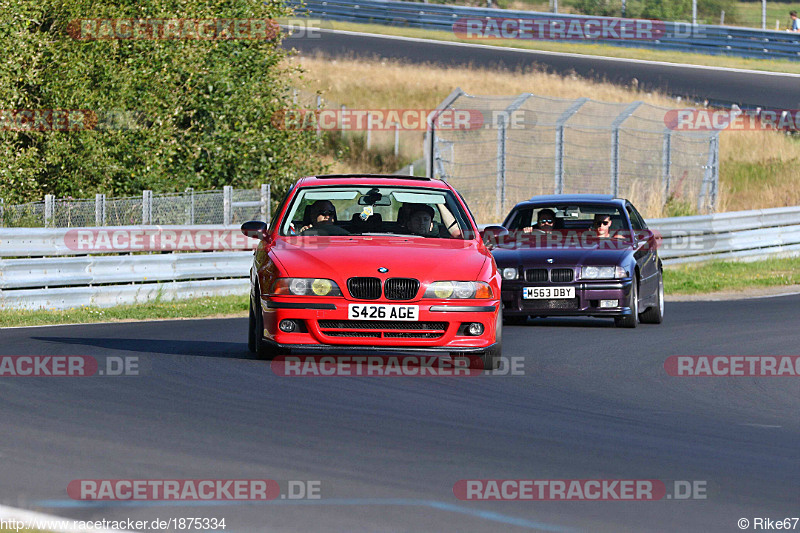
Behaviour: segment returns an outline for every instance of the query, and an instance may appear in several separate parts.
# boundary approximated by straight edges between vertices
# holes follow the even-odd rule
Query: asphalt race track
[[[469,44],[465,45],[344,32],[329,30],[321,30],[312,37],[297,35],[286,38],[283,42],[285,48],[295,48],[303,54],[311,55],[319,53],[333,57],[378,57],[416,62],[430,62],[445,65],[472,65],[489,68],[508,68],[512,69],[536,67],[562,74],[574,72],[580,76],[627,85],[635,78],[642,89],[661,91],[668,94],[723,104],[734,103],[741,106],[786,109],[800,109],[800,75],[763,73],[752,71],[738,71],[653,62],[595,57],[586,55],[531,51]]]
[[[797,517],[800,494],[800,377],[668,377],[662,365],[670,355],[797,355],[797,317],[800,295],[736,301],[669,303],[665,323],[628,330],[615,329],[609,319],[540,319],[505,329],[504,356],[521,359],[525,375],[462,377],[277,377],[268,362],[252,359],[245,346],[247,318],[125,323],[0,330],[0,355],[139,356],[143,376],[133,377],[0,377],[0,492],[0,503],[81,519],[145,519],[177,517],[226,517],[226,531],[355,531],[360,532],[493,531],[679,532],[738,531],[737,519]],[[83,502],[70,499],[65,489],[71,480],[84,479],[233,479],[320,480],[321,499],[251,503],[215,502],[176,505],[172,502]],[[704,481],[708,498],[630,502],[617,501],[491,502],[460,501],[453,494],[453,484],[462,479],[654,479],[666,481],[669,493],[674,480]]]

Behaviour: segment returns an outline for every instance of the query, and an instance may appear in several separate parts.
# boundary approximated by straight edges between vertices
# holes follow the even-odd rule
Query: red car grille
[[[410,278],[391,278],[386,280],[384,288],[385,297],[389,300],[410,300],[414,298],[419,290],[420,284],[418,280]]]
[[[383,321],[351,321],[319,320],[318,324],[321,331],[324,335],[334,337],[371,338],[408,338],[435,339],[443,336],[447,328],[447,322],[417,322]]]

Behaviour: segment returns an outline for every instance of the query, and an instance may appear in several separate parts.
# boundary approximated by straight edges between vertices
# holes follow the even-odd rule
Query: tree
[[[250,187],[270,181],[277,196],[299,175],[314,174],[323,168],[314,155],[321,145],[314,132],[281,130],[270,124],[273,113],[292,107],[289,82],[292,70],[283,63],[285,56],[278,39],[232,39],[233,25],[226,34],[224,23],[233,19],[266,20],[289,14],[281,2],[256,0],[221,1],[203,0],[41,0],[35,3],[24,0],[0,0],[0,39],[4,52],[0,67],[0,109],[7,111],[0,118],[0,196],[11,202],[38,199],[45,193],[85,197],[99,191],[115,195],[138,194],[143,189],[177,192],[190,186],[203,190],[227,185]],[[152,33],[138,39],[84,39],[92,28],[101,35],[103,19],[153,21],[168,19],[221,20],[220,39],[191,39],[192,23],[181,25],[178,38],[152,39]],[[26,124],[14,110],[74,110],[85,122],[76,122],[77,131],[14,131]],[[104,27],[118,37],[127,26],[110,24]]]

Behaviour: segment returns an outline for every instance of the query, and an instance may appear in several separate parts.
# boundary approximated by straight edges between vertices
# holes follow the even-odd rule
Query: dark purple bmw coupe
[[[538,196],[516,205],[501,226],[488,226],[483,232],[485,241],[490,248],[503,278],[502,291],[503,312],[507,323],[523,323],[530,317],[561,315],[613,317],[618,327],[635,328],[639,322],[661,324],[664,312],[662,265],[658,256],[656,235],[648,229],[642,217],[629,201],[608,195],[571,195]]]

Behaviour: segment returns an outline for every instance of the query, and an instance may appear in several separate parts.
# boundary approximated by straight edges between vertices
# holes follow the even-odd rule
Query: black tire
[[[249,309],[248,336],[248,350],[252,353],[256,353],[257,349],[255,336],[257,331],[256,324],[255,313],[253,307],[252,297],[250,298]]]
[[[511,325],[523,325],[527,324],[528,317],[526,314],[521,316],[512,316],[504,317],[503,320],[504,324]]]
[[[638,311],[638,278],[634,277],[629,297],[628,306],[632,312],[629,316],[614,317],[615,327],[626,328],[636,328],[639,320]]]
[[[270,360],[278,355],[278,351],[275,345],[264,341],[263,334],[264,329],[263,322],[263,317],[260,309],[256,310],[253,306],[253,302],[251,297],[250,308],[250,313],[254,327],[250,331],[250,338],[248,342],[248,347],[252,346],[251,351],[255,353],[260,359]]]
[[[661,272],[659,272],[658,287],[656,292],[657,294],[657,300],[656,305],[645,310],[640,316],[640,322],[650,324],[659,324],[663,322],[664,308],[664,299],[663,276]]]
[[[484,370],[494,370],[498,368],[502,354],[502,331],[503,323],[502,308],[498,311],[498,316],[496,322],[496,332],[495,343],[493,347],[482,354],[481,359]]]

